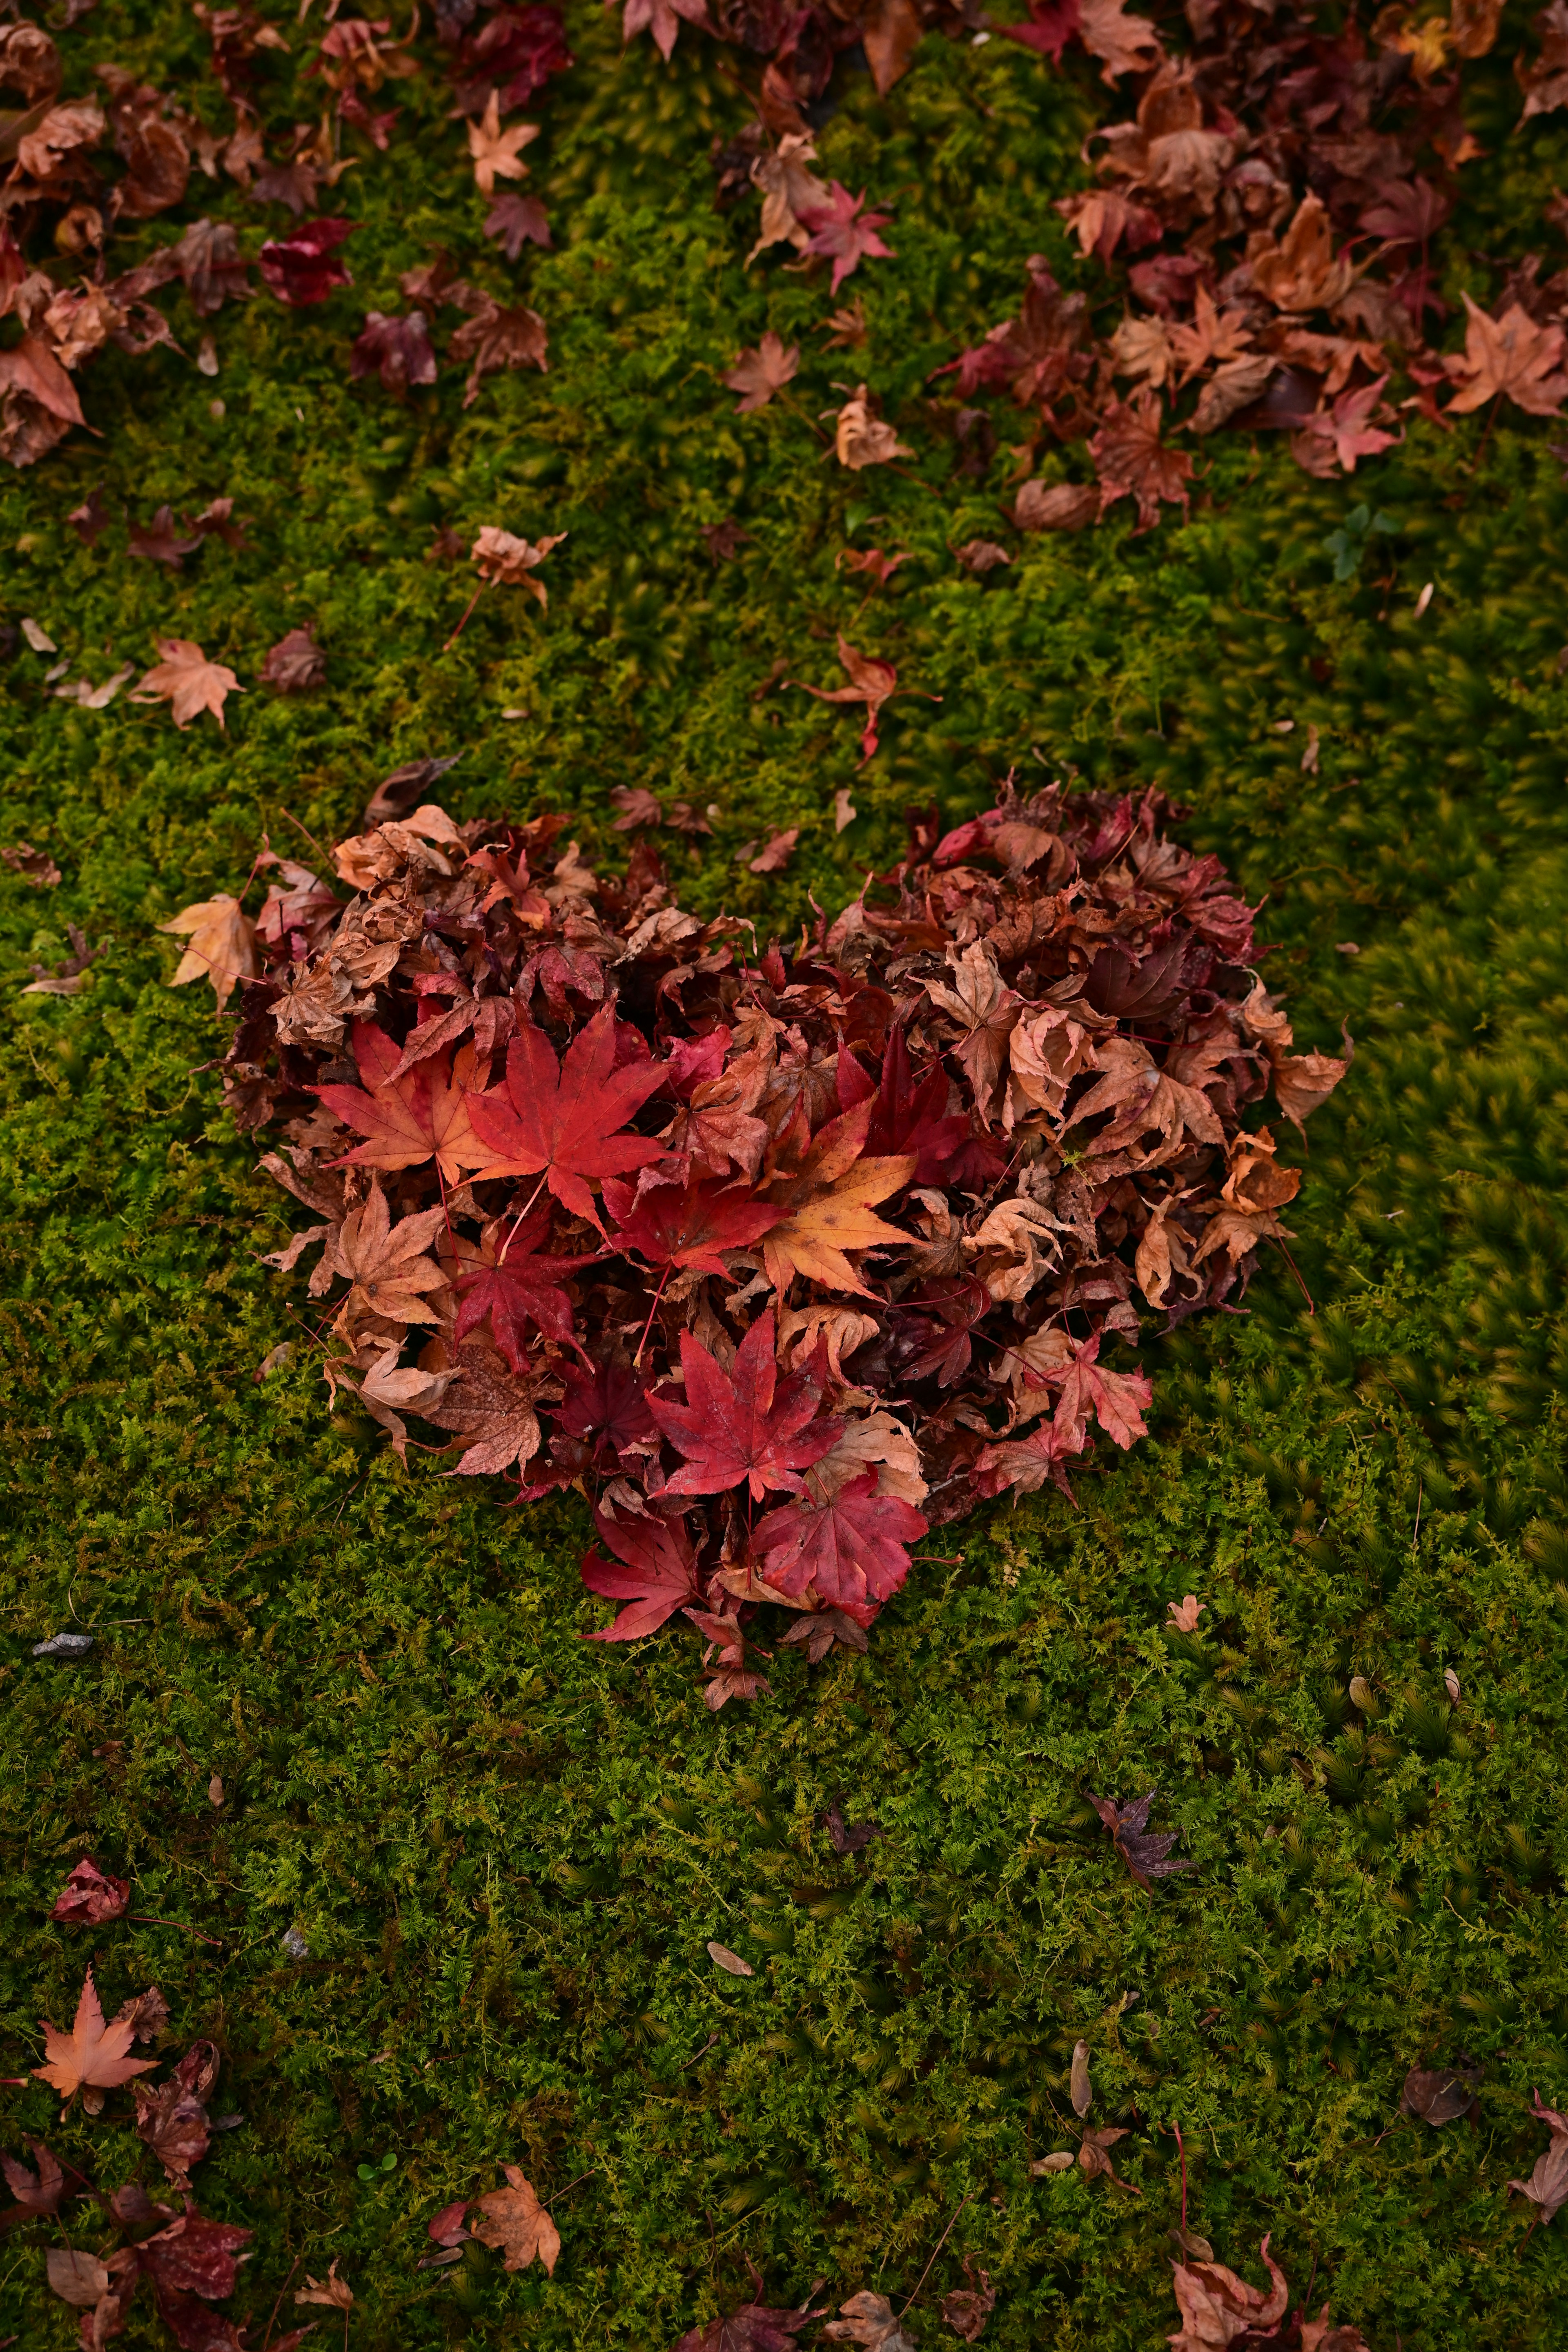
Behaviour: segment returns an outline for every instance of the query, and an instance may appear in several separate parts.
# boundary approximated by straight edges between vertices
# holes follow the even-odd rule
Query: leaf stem
[[[906,2300],[900,2316],[904,2316],[917,2299],[942,2247],[945,2243],[961,2211],[971,2200],[973,2192],[967,2192],[954,2210],[922,2273],[915,2289]]]

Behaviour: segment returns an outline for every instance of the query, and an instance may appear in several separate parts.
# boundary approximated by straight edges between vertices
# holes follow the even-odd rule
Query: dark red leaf
[[[801,1473],[828,1451],[843,1426],[837,1419],[816,1419],[822,1384],[810,1370],[777,1381],[774,1317],[771,1308],[754,1322],[736,1353],[732,1374],[727,1374],[708,1349],[689,1332],[680,1334],[680,1351],[687,1402],[679,1405],[655,1396],[649,1403],[661,1430],[687,1458],[664,1490],[672,1494],[717,1494],[745,1483],[754,1501],[771,1488],[802,1489]]]
[[[600,1641],[630,1641],[653,1633],[678,1611],[700,1599],[689,1530],[684,1518],[624,1517],[613,1518],[600,1509],[594,1514],[600,1538],[624,1565],[618,1567],[591,1550],[583,1559],[581,1572],[585,1586],[605,1597],[626,1603],[611,1625],[591,1633],[584,1638]]]

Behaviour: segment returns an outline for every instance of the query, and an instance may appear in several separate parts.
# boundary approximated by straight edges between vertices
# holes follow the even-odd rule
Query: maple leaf
[[[1189,1633],[1198,1631],[1199,1615],[1209,1606],[1191,1594],[1186,1594],[1180,1602],[1173,1601],[1167,1604],[1167,1622],[1173,1630]]]
[[[157,2086],[134,2084],[137,2137],[153,2152],[174,2187],[189,2189],[189,2168],[209,2152],[210,2137],[205,2098],[216,2077],[217,2053],[210,2042],[199,2042],[182,2059],[169,2081]]]
[[[1378,406],[1389,377],[1385,373],[1365,387],[1342,393],[1331,408],[1318,411],[1291,442],[1292,453],[1307,471],[1327,478],[1337,467],[1353,474],[1358,457],[1376,455],[1403,439],[1403,433],[1392,434],[1372,424],[1373,413]]]
[[[129,1906],[129,1883],[102,1873],[90,1856],[84,1856],[74,1865],[55,1902],[50,1917],[59,1924],[100,1926],[122,1916]]]
[[[294,2301],[297,2305],[321,2305],[347,2312],[353,2306],[354,2296],[347,2283],[338,2275],[338,2257],[331,2262],[326,2278],[320,2281],[307,2272],[307,2287],[295,2291]]]
[[[471,360],[472,363],[463,397],[464,409],[473,404],[484,376],[500,370],[531,365],[548,373],[548,338],[544,322],[537,312],[524,305],[503,307],[488,301],[451,337],[447,354],[456,361]],[[541,542],[538,561],[566,534]],[[525,579],[521,582],[545,602],[541,584]],[[516,580],[516,572],[503,575]]]
[[[1109,85],[1129,71],[1144,71],[1164,56],[1158,31],[1147,19],[1127,15],[1123,0],[1079,0],[1079,35],[1087,51],[1103,63],[1101,79]]]
[[[1080,31],[1079,0],[1029,0],[1030,14],[1026,23],[996,27],[1002,36],[1048,58],[1053,64],[1058,66],[1068,43]]]
[[[526,243],[531,243],[548,251],[552,244],[545,207],[536,199],[508,189],[498,194],[484,222],[484,233],[500,246],[509,261],[517,262]]]
[[[879,723],[881,710],[897,691],[898,670],[892,664],[859,653],[841,634],[838,639],[838,659],[852,683],[836,689],[824,689],[793,679],[784,681],[826,703],[840,705],[864,704],[867,715],[860,740],[861,766],[872,757],[879,747]]]
[[[325,300],[335,290],[354,282],[346,266],[334,257],[338,247],[353,233],[355,224],[341,217],[323,217],[305,223],[286,238],[264,242],[257,258],[263,283],[280,299],[292,307],[309,307]]]
[[[1529,2181],[1510,2178],[1507,2186],[1532,2201],[1542,2222],[1549,2224],[1568,2201],[1568,2136],[1552,2130],[1547,2150],[1537,2160]]]
[[[560,1065],[546,1036],[531,1024],[521,1030],[508,1047],[505,1087],[468,1096],[468,1114],[478,1139],[498,1155],[481,1175],[542,1175],[563,1207],[602,1228],[590,1187],[607,1176],[624,1175],[660,1157],[663,1147],[656,1140],[623,1131],[631,1117],[663,1081],[665,1065],[653,1060],[616,1070],[615,1014],[605,1004],[573,1041]]]
[[[468,136],[475,179],[481,194],[493,196],[496,179],[515,180],[527,175],[528,167],[521,161],[521,152],[540,135],[540,126],[523,122],[502,131],[500,121],[500,92],[491,88],[481,122],[468,122]]]
[[[1187,2262],[1173,2264],[1173,2284],[1182,2320],[1180,2331],[1166,2339],[1177,2352],[1212,2352],[1254,2332],[1258,2338],[1274,2329],[1284,2315],[1289,2297],[1286,2276],[1268,2253],[1269,2238],[1265,2236],[1260,2251],[1271,2282],[1267,2294],[1252,2287],[1224,2265],[1210,2262]]]
[[[350,1213],[328,1241],[322,1268],[346,1277],[353,1286],[340,1310],[339,1325],[346,1329],[361,1310],[398,1323],[436,1322],[437,1313],[425,1303],[426,1295],[447,1286],[442,1268],[424,1254],[435,1234],[446,1226],[445,1212],[439,1205],[392,1224],[387,1201],[377,1179],[366,1202]]]
[[[1519,305],[1510,306],[1496,321],[1464,293],[1468,318],[1465,355],[1444,362],[1462,387],[1448,404],[1447,415],[1469,413],[1500,394],[1531,415],[1556,415],[1568,391],[1568,375],[1556,372],[1564,352],[1564,331],[1558,325],[1537,325]]]
[[[700,2327],[694,2327],[679,2338],[670,2352],[790,2352],[800,2330],[821,2315],[808,2303],[794,2310],[765,2306],[753,2300]],[[749,2261],[754,2295],[762,2287],[762,2275]]]
[[[518,2167],[502,2164],[507,2185],[472,2201],[472,2236],[503,2254],[503,2268],[510,2273],[526,2269],[537,2257],[547,2275],[552,2274],[562,2242],[550,2215]]]
[[[267,654],[262,671],[263,681],[279,692],[290,694],[309,691],[326,682],[326,656],[308,627],[289,630]]]
[[[841,2317],[826,2325],[822,2332],[826,2338],[849,2342],[863,2347],[865,2352],[916,2352],[914,2342],[895,2316],[888,2299],[870,2291],[860,2291],[839,2306]]]
[[[240,901],[221,892],[210,899],[185,908],[157,929],[162,932],[189,939],[170,984],[176,987],[203,977],[210,979],[220,1012],[238,982],[255,978],[259,971],[254,922],[243,910]]]
[[[736,414],[751,414],[764,407],[798,373],[800,353],[798,345],[786,346],[773,331],[764,331],[758,346],[742,351],[731,372],[722,380],[727,387],[742,394]]]
[[[1526,100],[1521,122],[1539,114],[1554,110],[1568,102],[1568,6],[1563,0],[1550,0],[1550,5],[1535,17],[1535,29],[1543,45],[1536,58],[1528,58],[1521,50],[1515,58],[1515,72]]]
[[[862,383],[836,415],[835,453],[840,465],[858,472],[868,467],[913,456],[914,452],[898,439],[895,428],[873,414],[866,385]]]
[[[1110,402],[1089,448],[1100,485],[1100,513],[1124,496],[1135,498],[1138,512],[1137,532],[1148,530],[1158,521],[1161,501],[1180,503],[1184,515],[1189,504],[1188,481],[1192,473],[1192,457],[1164,446],[1160,436],[1161,411],[1157,394],[1145,389],[1128,404]]]
[[[489,1156],[488,1146],[470,1125],[469,1111],[477,1097],[470,1087],[477,1063],[472,1047],[464,1047],[452,1066],[444,1051],[403,1070],[405,1050],[372,1022],[356,1022],[352,1032],[353,1055],[364,1089],[335,1085],[310,1089],[334,1117],[369,1139],[332,1164],[371,1167],[390,1171],[416,1166],[435,1158],[444,1181],[458,1183],[465,1169],[479,1167]]]
[[[649,30],[662,58],[668,64],[679,37],[679,24],[683,20],[710,33],[713,28],[707,14],[706,0],[625,0],[622,23],[624,41],[628,41],[644,29]],[[605,0],[605,5],[614,5],[614,0]]]
[[[1009,1042],[1022,1012],[1019,997],[1002,982],[994,953],[985,942],[974,941],[961,951],[951,948],[946,951],[952,985],[931,980],[926,991],[933,1004],[949,1013],[966,1031],[957,1055],[969,1076],[976,1109],[984,1126],[990,1123],[997,1086],[1008,1058]]]
[[[158,509],[150,526],[132,528],[128,537],[127,553],[134,558],[162,562],[177,570],[182,567],[184,557],[198,549],[202,543],[202,533],[184,538],[177,534],[172,508],[166,503]]]
[[[0,862],[26,881],[32,888],[52,888],[58,887],[63,877],[59,867],[47,852],[37,849],[28,842],[21,841],[12,845],[0,848]]]
[[[45,2144],[29,2138],[25,2141],[38,2168],[36,2174],[21,2162],[0,2151],[0,2171],[18,2204],[26,2213],[48,2217],[57,2213],[65,2193],[65,2176],[62,2167]]]
[[[988,2273],[983,2267],[972,2271],[966,2259],[963,2268],[971,2284],[967,2288],[950,2290],[942,2298],[941,2309],[944,2323],[964,2340],[971,2343],[979,2341],[997,2299]]]
[[[367,314],[363,329],[351,348],[350,379],[358,380],[374,372],[385,388],[402,394],[411,386],[427,385],[437,382],[437,367],[424,313],[417,309],[405,315],[384,314],[374,310]]]
[[[771,1308],[754,1321],[736,1353],[731,1374],[689,1330],[680,1334],[680,1358],[685,1379],[685,1404],[652,1396],[648,1404],[658,1425],[686,1459],[663,1489],[668,1494],[719,1494],[745,1483],[754,1502],[771,1487],[802,1491],[800,1473],[828,1452],[843,1424],[837,1418],[816,1418],[821,1383],[808,1370],[777,1381],[775,1318]]]
[[[630,1362],[616,1358],[584,1367],[567,1365],[562,1372],[563,1397],[553,1416],[565,1435],[590,1448],[594,1458],[623,1462],[657,1450],[658,1433],[650,1409],[647,1384]]]
[[[428,1422],[459,1434],[465,1447],[451,1475],[498,1475],[516,1463],[521,1470],[539,1449],[542,1437],[534,1407],[536,1384],[500,1374],[479,1350],[465,1347],[457,1349],[458,1377],[438,1399],[417,1408]]]
[[[470,552],[484,583],[522,585],[544,606],[549,602],[544,585],[531,575],[567,534],[545,535],[537,545],[495,526],[481,527]]]
[[[596,1507],[594,1519],[600,1538],[622,1564],[618,1567],[590,1549],[580,1563],[583,1581],[593,1592],[626,1603],[611,1624],[584,1636],[594,1641],[637,1640],[658,1630],[673,1613],[700,1599],[690,1533],[684,1517],[672,1520],[660,1517],[614,1517]]]
[[[152,2069],[154,2062],[134,2060],[126,2055],[133,2038],[131,2024],[119,2019],[106,2025],[89,1968],[84,1979],[71,2033],[68,2037],[45,2020],[46,2063],[33,2072],[68,2100],[79,2090],[112,2089]]]
[[[1037,478],[1025,482],[1014,501],[1013,521],[1020,531],[1081,530],[1095,520],[1100,510],[1100,490],[1089,485],[1067,483],[1047,484]]]
[[[535,1209],[509,1233],[502,1261],[472,1268],[458,1276],[460,1301],[454,1330],[454,1341],[462,1341],[489,1316],[493,1335],[514,1375],[526,1370],[521,1333],[528,1323],[562,1344],[580,1348],[574,1330],[572,1304],[561,1286],[568,1276],[596,1262],[594,1255],[548,1255],[539,1246],[548,1239],[552,1221],[548,1208]]]
[[[185,2213],[154,2236],[142,2240],[138,2250],[142,2264],[152,2277],[164,2318],[169,2321],[177,2342],[185,2343],[169,2306],[172,2301],[178,2312],[178,2298],[189,2296],[210,2302],[223,2300],[232,2294],[237,2280],[239,2250],[248,2243],[254,2232],[242,2227],[216,2222],[199,2212],[192,2198],[185,2196]],[[197,2338],[198,2352],[208,2352],[209,2338]],[[212,2352],[230,2352],[230,2347],[218,2342]],[[191,2312],[191,2321],[196,2323],[199,2315]],[[217,2315],[204,2315],[210,2324]]]
[[[874,1107],[868,1098],[825,1125],[815,1137],[798,1168],[777,1175],[769,1189],[770,1202],[783,1212],[783,1221],[764,1236],[763,1253],[767,1276],[776,1292],[784,1294],[796,1273],[832,1289],[871,1296],[845,1253],[887,1245],[908,1247],[908,1235],[873,1214],[875,1205],[906,1186],[916,1163],[912,1154],[870,1158],[862,1156]]]
[[[784,1212],[777,1204],[755,1198],[748,1185],[718,1178],[683,1183],[656,1175],[642,1177],[636,1187],[609,1178],[604,1182],[604,1201],[617,1223],[612,1240],[616,1247],[636,1251],[651,1264],[727,1276],[729,1273],[722,1253],[751,1246],[781,1222]]]
[[[851,1611],[885,1602],[902,1584],[910,1566],[908,1546],[928,1533],[928,1520],[898,1496],[879,1494],[876,1472],[868,1469],[822,1503],[808,1497],[771,1509],[758,1524],[753,1536],[769,1585],[795,1598],[810,1587],[826,1601]]]
[[[797,215],[803,226],[811,233],[805,250],[811,255],[834,260],[830,293],[835,298],[844,278],[855,271],[863,258],[896,257],[875,233],[891,221],[892,215],[862,212],[866,192],[854,198],[836,179],[831,183],[829,199],[822,205],[808,205]]]
[[[207,661],[199,644],[177,639],[158,639],[156,646],[162,660],[146,673],[131,698],[140,701],[168,699],[176,726],[184,728],[204,710],[210,711],[224,728],[224,705],[229,692],[241,691],[236,673],[222,664]]]
[[[1151,1790],[1147,1795],[1125,1804],[1089,1794],[1089,1800],[1130,1873],[1138,1884],[1149,1888],[1155,1878],[1163,1878],[1195,1867],[1192,1860],[1168,1858],[1179,1832],[1152,1833],[1147,1831],[1148,1815],[1157,1791]]]

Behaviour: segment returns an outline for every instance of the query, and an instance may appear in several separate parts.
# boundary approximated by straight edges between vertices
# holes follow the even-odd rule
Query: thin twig
[[[968,2192],[960,2201],[937,2243],[913,2292],[906,2300],[900,2316],[904,2316],[918,2298],[933,2264],[965,2204],[971,2200],[972,2192]]]
[[[216,1948],[222,1948],[221,1939],[212,1938],[184,1923],[146,1915],[127,1915],[131,1924],[152,1924],[182,1930],[195,1937],[198,1940]]]
[[[481,579],[452,634],[441,649],[442,653],[449,651],[458,639],[477,606],[479,598],[489,583]]]
[[[279,2312],[288,2286],[299,2266],[300,2256],[297,2254],[280,2287],[270,2315],[261,2352],[268,2352]]]

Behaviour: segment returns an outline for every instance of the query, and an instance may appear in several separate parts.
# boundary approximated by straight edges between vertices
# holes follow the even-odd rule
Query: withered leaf
[[[1147,1831],[1148,1815],[1157,1791],[1123,1804],[1090,1794],[1089,1801],[1110,1834],[1131,1875],[1140,1884],[1148,1887],[1154,1879],[1169,1876],[1196,1866],[1191,1860],[1169,1858],[1179,1832],[1152,1833]]]
[[[562,2242],[550,2213],[541,2205],[534,2190],[517,2166],[502,2164],[506,2185],[472,2201],[472,2234],[482,2242],[503,2252],[503,2268],[510,2273],[523,2270],[537,2258],[547,2274],[552,2274]]]
[[[175,639],[159,639],[160,662],[147,671],[131,698],[140,701],[168,700],[176,726],[183,729],[204,711],[210,711],[224,728],[224,707],[229,693],[241,691],[237,675],[224,664],[209,661],[197,643]]]
[[[133,2036],[131,2022],[120,2019],[106,2024],[90,1969],[85,1976],[71,2033],[67,2036],[46,2021],[43,2024],[47,2062],[33,2072],[68,2101],[79,2089],[110,2089],[151,2070],[154,2062],[135,2060],[127,2056]]]
[[[73,1867],[53,1906],[51,1919],[61,1924],[100,1926],[122,1916],[128,1907],[130,1883],[102,1873],[91,1857],[84,1855]]]

